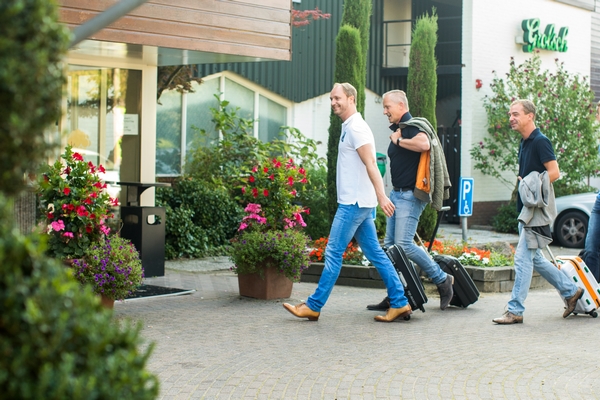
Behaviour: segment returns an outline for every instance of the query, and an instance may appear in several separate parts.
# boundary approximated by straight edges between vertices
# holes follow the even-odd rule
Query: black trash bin
[[[126,182],[118,182],[119,185],[127,186],[127,205],[120,207],[121,218],[123,223],[121,230],[121,236],[130,240],[139,252],[145,277],[149,277],[164,276],[165,256],[165,225],[166,219],[164,207],[143,206],[139,206],[140,196],[143,191],[151,187],[156,187],[160,186],[167,187],[171,185],[167,183],[148,183]]]

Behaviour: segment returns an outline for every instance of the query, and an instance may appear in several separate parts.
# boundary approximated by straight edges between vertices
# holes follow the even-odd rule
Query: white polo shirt
[[[342,125],[342,130],[338,147],[338,156],[336,170],[337,200],[339,204],[350,205],[358,203],[358,207],[365,208],[376,207],[378,203],[374,187],[369,178],[366,167],[358,154],[357,149],[366,144],[370,144],[373,155],[375,157],[375,145],[373,133],[367,123],[365,122],[360,113],[356,112],[345,121]]]

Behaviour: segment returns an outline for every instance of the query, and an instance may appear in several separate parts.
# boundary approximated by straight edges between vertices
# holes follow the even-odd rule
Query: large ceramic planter
[[[102,294],[100,295],[101,299],[101,305],[108,309],[113,309],[115,300]]]
[[[275,267],[267,266],[264,270],[264,277],[257,273],[243,274],[238,274],[239,291],[241,296],[249,297],[253,298],[266,300],[284,298],[289,298],[291,295],[293,283],[289,278],[278,272]]]

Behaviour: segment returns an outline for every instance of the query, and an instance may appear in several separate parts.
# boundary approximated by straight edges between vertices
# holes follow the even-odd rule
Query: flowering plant
[[[239,274],[262,273],[267,266],[277,267],[278,271],[294,282],[299,281],[302,271],[310,265],[307,247],[310,238],[301,231],[306,225],[302,217],[302,213],[308,213],[308,209],[294,203],[299,191],[304,189],[303,185],[307,183],[306,170],[295,165],[293,159],[274,158],[254,167],[248,177],[243,180],[242,196],[246,204],[245,215],[242,220],[237,235],[233,238],[230,256],[234,264],[233,271]]]
[[[296,166],[293,159],[273,158],[253,167],[248,177],[243,179],[241,190],[244,203],[259,205],[265,220],[259,225],[263,225],[262,230],[271,229],[288,229],[298,225],[302,227],[306,226],[301,215],[310,211],[294,203],[300,191],[305,190],[305,186],[308,181],[304,168]],[[244,230],[247,226],[247,222],[253,219],[258,222],[252,215],[257,213],[250,209],[249,214],[245,219],[239,230]]]
[[[142,283],[143,275],[143,270],[139,254],[132,243],[128,240],[115,235],[101,238],[99,242],[92,245],[85,252],[83,258],[73,260],[72,265],[76,279],[85,284],[91,284],[95,293],[104,295],[115,300],[123,300]]]
[[[510,247],[512,254],[509,256],[503,254],[492,250],[480,249],[474,247],[470,247],[464,244],[459,244],[447,241],[434,240],[431,251],[434,254],[444,254],[456,257],[464,265],[490,267],[512,265],[514,257],[514,249],[511,245]],[[425,247],[429,247],[429,242],[425,242]]]
[[[66,150],[54,164],[46,166],[38,182],[38,192],[43,221],[49,235],[48,246],[48,254],[58,258],[80,258],[91,243],[99,240],[110,232],[110,228],[106,225],[107,219],[112,218],[111,207],[118,205],[118,200],[111,198],[105,190],[107,186],[98,176],[98,172],[105,172],[102,165],[95,167],[93,163],[84,161],[83,156],[77,152],[73,152],[71,146],[67,146]]]
[[[354,265],[369,265],[369,262],[355,242],[351,241],[348,245],[347,248],[343,254],[343,264]],[[313,262],[321,262],[324,260],[326,245],[327,247],[328,239],[323,237],[314,241],[312,245],[312,249],[309,254],[310,260]]]

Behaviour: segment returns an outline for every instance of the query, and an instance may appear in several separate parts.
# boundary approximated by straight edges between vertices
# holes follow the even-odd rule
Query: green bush
[[[498,212],[492,219],[492,225],[495,231],[503,233],[518,233],[518,214],[516,204],[514,201],[509,203],[498,208]]]
[[[427,204],[419,220],[417,231],[418,234],[423,240],[428,241],[430,240],[433,234],[437,220],[438,216],[438,212],[429,204]]]
[[[328,237],[330,228],[329,217],[327,206],[327,189],[326,185],[327,175],[327,170],[323,167],[319,168],[314,168],[307,170],[307,174],[309,181],[306,186],[306,190],[299,194],[299,199],[302,205],[310,210],[310,214],[304,216],[304,220],[307,225],[304,232],[313,240],[323,237]]]
[[[385,237],[386,233],[387,221],[387,217],[384,212],[379,205],[376,208],[376,216],[375,223],[378,239],[383,240]]]
[[[156,198],[158,204],[166,208],[166,258],[193,257],[203,257],[208,248],[226,245],[235,234],[243,216],[243,208],[232,198],[227,190],[221,187],[217,187],[195,179],[184,177],[177,180],[171,188],[158,188]]]
[[[40,163],[48,157],[48,150],[52,147],[44,141],[43,131],[59,118],[60,102],[64,80],[61,63],[68,44],[69,31],[65,26],[57,22],[57,8],[54,1],[42,0],[3,0],[0,4],[0,105],[0,148],[2,152],[0,159],[0,187],[5,194],[17,194],[24,186],[23,176],[36,170]]]
[[[111,318],[112,312],[103,308],[98,298],[89,287],[84,287],[71,276],[70,270],[57,261],[44,256],[44,248],[38,235],[22,236],[11,230],[12,222],[8,216],[13,210],[0,198],[0,318],[0,392],[3,399],[154,399],[158,393],[158,379],[144,368],[153,346],[149,346],[143,352],[137,349],[143,342],[140,335],[141,325],[134,326],[128,323],[121,327]]]

